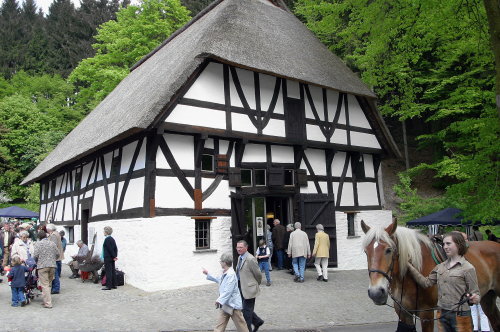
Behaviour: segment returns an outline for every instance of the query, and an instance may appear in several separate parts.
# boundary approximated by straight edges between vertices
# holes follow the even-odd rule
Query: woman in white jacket
[[[221,254],[220,263],[224,273],[219,278],[211,276],[207,270],[203,268],[203,273],[207,275],[207,279],[215,282],[219,284],[219,296],[216,301],[216,308],[220,308],[218,320],[213,332],[221,332],[225,331],[227,325],[230,317],[232,319],[238,332],[248,332],[248,328],[242,313],[242,301],[240,292],[238,288],[238,280],[235,272],[232,266],[232,255],[228,253]]]
[[[15,240],[11,250],[11,258],[18,257],[20,258],[22,263],[26,263],[27,260],[31,257],[34,252],[34,247],[32,242],[29,237],[29,233],[25,230],[24,230],[19,233],[19,237]]]

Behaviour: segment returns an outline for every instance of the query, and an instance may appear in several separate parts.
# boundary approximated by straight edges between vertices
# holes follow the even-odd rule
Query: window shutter
[[[296,175],[297,181],[297,182],[299,185],[300,186],[307,186],[307,171],[304,169],[297,169],[296,171],[297,177]]]
[[[216,173],[219,174],[228,174],[229,164],[228,156],[224,154],[220,154],[216,155]]]
[[[364,164],[363,155],[360,153],[353,153],[351,156],[352,164],[352,168],[357,180],[363,180],[365,179],[365,175]]]
[[[241,185],[241,169],[237,167],[233,167],[235,168],[229,168],[229,186],[236,187],[240,187]]]
[[[280,167],[270,167],[268,170],[268,186],[273,187],[280,187],[284,186],[284,168]]]

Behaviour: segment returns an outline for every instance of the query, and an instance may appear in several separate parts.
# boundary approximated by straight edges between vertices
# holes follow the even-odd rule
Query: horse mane
[[[423,244],[429,248],[431,247],[431,243],[427,236],[415,230],[400,226],[398,226],[394,235],[397,243],[398,258],[400,277],[403,277],[407,271],[409,261],[417,270],[421,270],[423,261],[421,244]],[[363,239],[362,246],[365,247],[374,240],[379,242],[382,241],[388,244],[392,247],[396,246],[395,242],[389,235],[382,226],[377,227],[372,227],[366,234],[365,238]]]

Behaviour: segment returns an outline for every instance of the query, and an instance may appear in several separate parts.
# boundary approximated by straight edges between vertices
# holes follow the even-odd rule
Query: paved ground
[[[212,330],[216,315],[214,302],[217,297],[217,285],[214,283],[204,286],[185,288],[178,290],[147,293],[127,285],[112,291],[101,291],[99,286],[92,283],[69,279],[70,272],[68,266],[63,266],[62,291],[60,295],[53,295],[53,309],[41,308],[41,297],[24,307],[14,308],[10,307],[10,289],[6,283],[6,277],[0,285],[0,331],[205,331]],[[269,287],[263,286],[256,303],[257,312],[265,321],[261,331],[373,331],[395,331],[397,317],[392,309],[386,306],[375,306],[367,296],[368,277],[366,271],[336,271],[330,273],[329,283],[315,281],[315,272],[309,269],[306,273],[306,282],[302,284],[293,283],[291,274],[276,270],[272,272],[273,285]],[[230,322],[229,329],[234,330],[234,325]],[[370,328],[377,325],[380,329]],[[200,270],[200,279],[204,277]],[[365,325],[357,327],[351,325]]]

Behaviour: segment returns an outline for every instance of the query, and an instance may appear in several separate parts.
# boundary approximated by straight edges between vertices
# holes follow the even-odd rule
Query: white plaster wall
[[[293,98],[300,99],[300,87],[299,82],[294,81],[290,80],[286,80],[287,88],[287,95],[288,97]]]
[[[339,118],[338,123],[340,124],[344,124],[344,125],[346,124],[345,109],[345,103],[343,103],[341,109]]]
[[[47,210],[47,204],[41,204],[40,207],[40,221],[45,221],[45,217]]]
[[[226,180],[222,180],[219,184],[216,189],[208,198],[204,200],[202,204],[203,208],[212,208],[231,209],[231,206],[229,194],[230,191],[229,186],[229,182]],[[212,179],[202,178],[202,190],[205,191],[210,185],[214,180]]]
[[[345,152],[336,152],[332,163],[332,175],[336,177],[340,177],[342,174],[343,169],[347,153]],[[346,175],[347,177],[351,177],[352,175],[351,167],[351,163],[349,163]]]
[[[328,121],[333,122],[337,108],[338,101],[339,97],[339,93],[337,91],[326,89],[327,94],[327,98],[328,116]]]
[[[208,148],[213,149],[214,147],[214,139],[210,138],[207,138],[204,143],[204,148]],[[221,151],[223,151],[222,148]]]
[[[255,96],[255,88],[253,75],[252,71],[236,68],[236,71],[243,93],[248,104],[251,109],[256,109]],[[230,73],[231,79],[230,88],[231,104],[232,106],[243,107],[243,105],[236,90],[233,80],[235,80]]]
[[[54,192],[53,196],[59,195],[59,194],[61,190],[62,176],[64,175],[61,175],[57,177],[56,179],[55,194]]]
[[[355,96],[351,95],[348,95],[349,118],[350,125],[370,129],[371,127]]]
[[[61,221],[63,216],[63,207],[64,199],[60,199],[55,202],[55,203],[57,207],[56,213],[54,219],[54,220],[59,221]]]
[[[73,220],[72,211],[72,207],[71,200],[72,202],[72,197],[67,197],[63,200],[65,201],[64,220]]]
[[[222,104],[225,103],[223,78],[223,65],[218,63],[210,62],[190,88],[184,97],[192,99],[200,100]]]
[[[158,147],[156,154],[156,168],[159,169],[171,169],[171,168],[166,159],[160,147]]]
[[[281,137],[285,137],[286,136],[285,125],[285,121],[281,120],[274,119],[270,119],[267,125],[263,130],[262,133],[265,135]]]
[[[322,88],[320,88],[315,86],[309,85],[309,90],[311,94],[312,100],[320,120],[323,121],[325,120],[324,113],[324,108],[323,99]],[[306,94],[305,106],[306,108],[306,116],[315,119],[310,104],[309,99]]]
[[[214,128],[219,129],[225,129],[226,125],[225,112],[223,111],[211,109],[197,107],[180,104],[176,106],[172,112],[167,118],[164,122],[183,124],[197,126]]]
[[[374,148],[378,148],[380,149],[381,147],[375,135],[366,133],[363,133],[351,131],[350,133],[351,137],[351,145],[356,146],[369,147]]]
[[[316,175],[326,175],[326,162],[325,151],[320,149],[308,149],[304,151],[315,174]]]
[[[364,211],[360,212],[355,215],[355,233],[356,237],[348,238],[347,235],[348,228],[347,223],[347,214],[340,212],[336,212],[336,224],[337,246],[338,270],[346,270],[367,269],[367,261],[361,245],[364,235],[360,225],[361,220],[363,220],[370,226],[386,226],[390,224],[392,220],[392,211],[388,210],[372,210],[370,211]]]
[[[107,209],[105,192],[103,186],[99,186],[95,190],[92,209],[92,216],[96,216],[102,214],[106,214],[108,213]]]
[[[128,144],[122,147],[122,153],[120,169],[120,174],[125,174],[129,171],[130,166],[136,146],[139,143],[136,141],[133,142]]]
[[[363,154],[364,165],[365,173],[365,177],[374,178],[375,176],[374,166],[373,161],[373,156],[370,154]]]
[[[236,131],[252,133],[257,133],[257,129],[253,124],[247,115],[243,114],[235,113],[231,112],[232,124],[232,130]]]
[[[81,187],[83,188],[86,184],[89,179],[90,176],[90,180],[89,184],[93,183],[93,179],[92,174],[89,173],[91,168],[92,162],[90,162],[83,166],[82,173]]]
[[[347,134],[346,130],[340,129],[337,128],[334,132],[331,138],[331,142],[334,143],[347,145]]]
[[[262,144],[247,144],[245,147],[242,162],[266,162],[266,146]]]
[[[306,124],[306,132],[307,140],[324,142],[327,140],[326,139],[324,135],[319,126],[316,125]]]
[[[131,179],[128,186],[127,191],[124,197],[123,206],[123,210],[128,209],[135,208],[143,206],[144,192],[144,177],[139,177],[141,178]],[[123,182],[120,182],[120,188],[123,188]]]
[[[379,205],[377,193],[377,190],[376,183],[372,182],[359,182],[357,183],[358,195],[358,202],[360,206],[373,205]]]
[[[293,163],[294,161],[294,151],[293,147],[289,146],[273,145],[271,145],[271,154],[272,162],[275,163]]]
[[[181,169],[194,170],[194,137],[189,135],[163,134],[165,140],[175,160]]]
[[[135,171],[136,170],[143,169],[145,168],[146,144],[147,144],[146,139],[144,139],[141,147],[133,170]]]
[[[261,111],[268,111],[272,98],[277,78],[269,75],[262,74],[258,74],[259,76],[260,89],[261,107]],[[281,94],[281,85],[280,83],[279,93],[276,106],[277,108],[279,103],[280,99],[282,99]]]
[[[143,219],[112,220],[90,223],[97,234],[97,239],[94,251],[96,255],[100,255],[103,241],[103,227],[108,226],[113,228],[113,237],[117,243],[118,253],[117,268],[125,272],[125,279],[126,283],[146,291],[154,291],[172,289],[206,284],[210,283],[201,272],[203,266],[214,274],[219,274],[220,270],[219,258],[222,253],[231,251],[231,237],[230,228],[231,222],[229,217],[219,217],[211,221],[211,248],[217,251],[193,252],[195,248],[195,221],[189,217],[181,216],[172,216]],[[77,231],[75,226],[75,239]],[[138,243],[137,239],[142,239]]]
[[[219,150],[220,154],[226,154],[228,151],[229,143],[231,142],[224,140],[219,140]],[[208,148],[213,148],[213,139],[212,142],[212,146],[211,146],[208,139],[205,143],[205,147]],[[234,153],[234,145],[233,147],[233,155]],[[206,144],[209,143],[208,145]]]
[[[194,202],[176,177],[156,177],[155,198],[156,196],[155,202],[157,207],[164,208],[194,208]],[[194,178],[187,178],[190,183],[194,187]],[[138,195],[142,199],[143,195]]]
[[[354,206],[354,197],[353,184],[350,182],[344,182],[342,189],[342,193],[338,193],[338,185],[336,189],[337,195],[341,194],[341,200],[340,205],[343,206]],[[334,183],[334,188],[335,186],[335,181]]]

